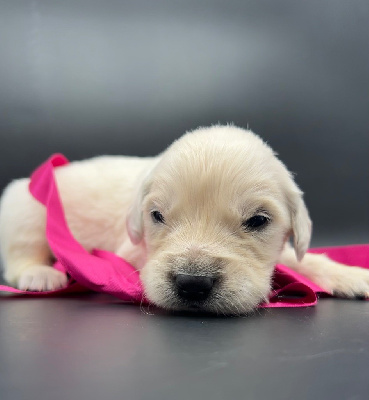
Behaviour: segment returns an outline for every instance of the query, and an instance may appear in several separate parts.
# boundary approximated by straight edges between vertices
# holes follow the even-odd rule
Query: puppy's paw
[[[337,296],[341,297],[363,299],[369,298],[369,270],[363,268],[357,267],[351,267],[340,265],[341,268],[337,268],[336,273],[332,273],[329,278],[326,284],[328,291]]]
[[[49,266],[43,265],[36,265],[26,268],[21,274],[18,280],[18,288],[22,290],[33,291],[50,291],[60,289],[67,286],[68,278],[65,274]]]

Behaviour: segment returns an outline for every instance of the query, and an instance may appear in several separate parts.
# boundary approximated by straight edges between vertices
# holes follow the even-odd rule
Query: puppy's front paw
[[[331,293],[335,295],[340,297],[357,298],[369,298],[369,270],[363,268],[357,267],[350,267],[344,266],[344,268],[340,268],[337,274],[332,274],[329,280],[329,288]]]
[[[18,280],[18,288],[22,290],[33,291],[50,291],[60,289],[67,286],[68,279],[65,274],[49,266],[43,265],[36,265],[27,268],[23,271]]]

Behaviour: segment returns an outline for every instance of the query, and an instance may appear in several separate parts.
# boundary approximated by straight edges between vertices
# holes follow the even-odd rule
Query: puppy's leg
[[[66,286],[67,282],[66,275],[50,267],[51,253],[49,249],[45,234],[45,209],[30,194],[28,190],[29,179],[21,179],[11,183],[5,190],[0,202],[0,242],[2,259],[4,270],[4,278],[10,284],[24,290],[37,291],[52,290]]]
[[[294,250],[287,242],[278,262],[285,265],[299,273],[315,283],[328,292],[335,295],[352,298],[359,297],[369,297],[369,270],[354,266],[349,266],[335,262],[324,255],[306,253],[301,262],[297,261]]]

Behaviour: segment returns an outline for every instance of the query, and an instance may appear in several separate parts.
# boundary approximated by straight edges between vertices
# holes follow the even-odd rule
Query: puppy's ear
[[[277,159],[277,163],[274,170],[278,171],[278,175],[281,180],[281,184],[284,189],[284,192],[290,216],[290,232],[293,236],[294,248],[297,259],[301,261],[309,247],[312,230],[312,225],[307,208],[303,199],[303,193],[299,188],[295,182],[292,175],[281,161]]]
[[[152,180],[153,168],[144,174],[144,175],[139,186],[130,209],[129,210],[126,221],[126,224],[128,235],[132,243],[136,245],[142,241],[143,235],[143,212],[142,207],[143,201],[145,197],[149,192]]]
[[[300,193],[295,203],[295,207],[292,207],[291,214],[291,220],[292,228],[294,239],[294,247],[295,251],[298,261],[301,261],[309,247],[312,231],[312,223],[310,219],[309,214],[301,193]]]

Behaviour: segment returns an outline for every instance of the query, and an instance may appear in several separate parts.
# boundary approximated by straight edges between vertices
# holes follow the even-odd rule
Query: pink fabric
[[[67,164],[68,160],[62,155],[53,155],[53,156],[34,171],[31,177],[30,191],[35,198],[45,206],[47,211],[46,234],[50,247],[55,255],[57,260],[54,267],[61,271],[66,272],[70,277],[67,288],[46,292],[35,292],[23,291],[7,286],[0,286],[0,291],[24,295],[41,296],[57,295],[88,290],[110,294],[122,300],[132,302],[146,302],[138,271],[126,261],[112,253],[101,250],[95,250],[89,253],[75,240],[67,226],[54,175],[53,169]],[[311,306],[317,304],[317,294],[326,292],[315,284],[283,265],[276,265],[272,291],[268,303],[259,307],[294,307]],[[331,258],[342,263],[369,268],[369,245],[355,245],[350,246],[323,248],[309,250],[314,253],[325,253]]]

